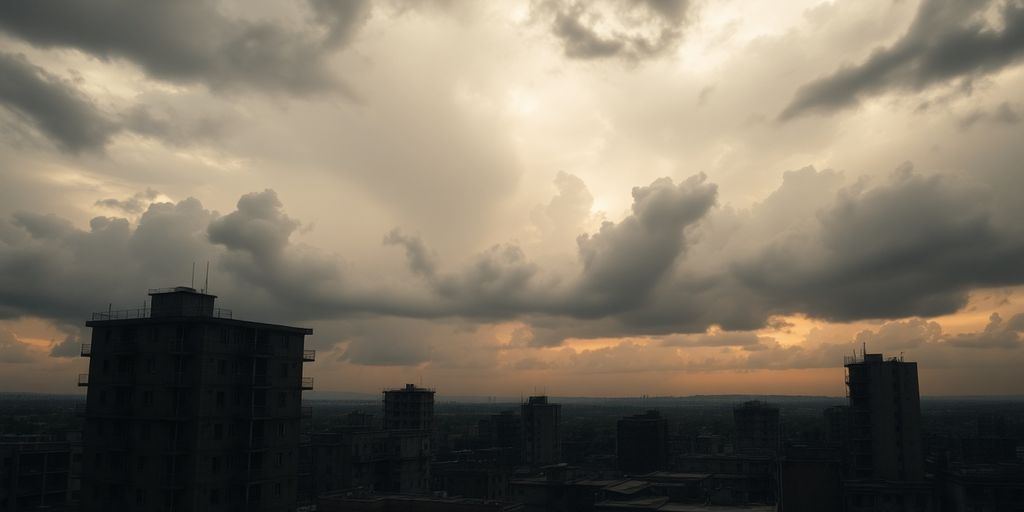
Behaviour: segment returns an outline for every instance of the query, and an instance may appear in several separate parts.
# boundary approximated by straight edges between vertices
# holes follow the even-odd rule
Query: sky
[[[1024,355],[1024,1],[815,0],[429,1],[247,1],[13,0],[0,3],[0,391],[76,392],[75,375],[88,370],[78,348],[91,336],[84,323],[93,311],[142,307],[149,288],[191,284],[193,262],[219,302],[238,318],[310,327],[318,361],[305,367],[320,392],[370,393],[411,382],[437,387],[439,395],[518,396],[542,391],[557,396],[760,394],[843,395],[842,357],[862,348],[918,362],[923,395],[1018,395]]]

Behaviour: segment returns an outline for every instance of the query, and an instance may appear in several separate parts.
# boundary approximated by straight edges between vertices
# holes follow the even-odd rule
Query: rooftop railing
[[[96,321],[137,319],[152,318],[152,308],[135,308],[137,309],[115,310],[111,310],[92,313],[92,320]],[[223,308],[213,308],[212,310],[201,308],[183,308],[176,314],[165,314],[160,316],[182,316],[191,317],[195,316],[231,319],[233,315],[232,310]]]

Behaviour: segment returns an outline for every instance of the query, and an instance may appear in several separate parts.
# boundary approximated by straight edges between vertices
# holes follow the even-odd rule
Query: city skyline
[[[1018,367],[1024,363],[1024,181],[1023,112],[1024,5],[1015,1],[819,2],[684,1],[479,3],[461,2],[129,3],[8,1],[0,12],[0,392],[73,393],[92,312],[143,307],[147,289],[202,284],[209,263],[209,292],[245,319],[313,328],[305,344],[319,355],[307,371],[322,392],[371,393],[408,381],[438,389],[438,396],[603,396],[727,394],[843,396],[843,357],[861,349],[916,360],[922,395],[1019,395]]]

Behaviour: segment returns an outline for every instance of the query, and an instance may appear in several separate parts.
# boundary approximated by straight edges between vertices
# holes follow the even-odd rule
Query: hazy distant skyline
[[[842,357],[860,347],[920,362],[923,394],[1018,394],[1024,330],[1024,3],[1017,1],[757,1],[507,2],[432,1],[170,2],[15,0],[0,4],[0,391],[70,392],[87,362],[77,357],[91,311],[141,306],[147,288],[189,284],[192,265],[211,265],[210,290],[240,318],[313,327],[317,390],[371,392],[413,381],[447,394],[517,396],[541,387],[559,396],[683,395],[725,393],[842,395]]]

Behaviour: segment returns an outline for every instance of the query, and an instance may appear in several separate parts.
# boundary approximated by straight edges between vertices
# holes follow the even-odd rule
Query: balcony
[[[302,357],[303,362],[313,362],[315,361],[316,351],[314,350],[304,350],[303,355],[303,359]]]
[[[78,382],[77,385],[80,387],[87,387],[89,384],[89,374],[87,373],[82,373],[84,374],[79,374],[78,378]]]
[[[313,377],[303,377],[301,381],[301,390],[312,390],[314,381]]]
[[[80,355],[83,357],[91,357],[91,344],[82,344],[81,346]]]

